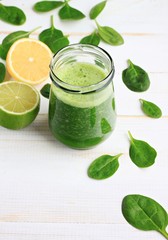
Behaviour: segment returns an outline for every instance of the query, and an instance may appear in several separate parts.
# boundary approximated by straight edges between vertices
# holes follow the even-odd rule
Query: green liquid
[[[87,149],[92,147],[96,145],[104,140],[110,135],[114,128],[116,116],[114,105],[113,87],[112,84],[109,85],[105,88],[103,90],[92,93],[84,94],[79,94],[69,93],[64,91],[53,84],[52,84],[51,88],[49,110],[49,122],[50,128],[54,136],[59,140],[65,144],[73,148],[83,149]],[[56,71],[56,75],[63,81],[71,85],[78,86],[89,86],[97,83],[101,81],[106,77],[107,73],[98,66],[92,64],[84,63],[77,63],[77,62],[64,66]]]
[[[57,72],[56,73],[59,79],[63,80],[62,81],[71,85],[78,86],[87,86],[98,83],[99,82],[105,78],[107,74],[99,67],[95,65],[91,64],[78,62],[78,63],[69,64],[69,65],[63,67]]]

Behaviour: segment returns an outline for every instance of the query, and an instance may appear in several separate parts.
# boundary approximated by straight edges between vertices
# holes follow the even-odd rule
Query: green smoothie
[[[53,83],[52,83],[50,95],[49,114],[49,122],[50,128],[55,137],[59,140],[65,144],[74,148],[81,149],[86,149],[90,148],[106,139],[114,129],[116,115],[114,106],[113,86],[111,82],[109,85],[98,91],[90,92],[84,94],[65,91]],[[90,86],[96,84],[100,82],[107,76],[107,72],[97,65],[88,63],[80,62],[75,62],[66,65],[54,70],[58,78],[63,82],[68,84],[72,86],[78,86],[83,87]]]
[[[104,79],[107,75],[108,74],[99,67],[95,65],[87,63],[77,62],[79,63],[75,63],[69,64],[68,65],[61,68],[57,71],[56,72],[57,77],[62,80],[62,81],[71,85],[78,86],[89,86],[97,83]]]

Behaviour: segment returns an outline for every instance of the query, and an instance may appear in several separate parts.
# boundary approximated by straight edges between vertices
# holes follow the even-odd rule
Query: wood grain
[[[123,35],[125,42],[124,46],[116,47],[110,46],[102,42],[100,46],[110,53],[114,61],[116,70],[114,80],[116,102],[118,118],[115,130],[109,139],[94,149],[82,151],[70,149],[60,143],[52,136],[48,127],[48,100],[41,97],[41,106],[40,113],[34,122],[26,128],[19,131],[12,131],[0,127],[0,240],[56,240],[82,240],[86,239],[93,240],[127,240],[134,239],[139,240],[164,239],[157,232],[144,232],[133,228],[125,221],[121,213],[121,201],[126,194],[137,193],[151,197],[168,209],[168,197],[167,193],[168,185],[167,179],[168,159],[167,137],[168,129],[168,69],[167,65],[168,53],[168,17],[167,13],[168,5],[168,0],[114,0],[108,1],[108,5],[97,19],[101,25],[109,25],[119,31]],[[36,13],[31,9],[36,0],[25,1],[15,0],[13,4],[20,7],[26,12],[27,20],[23,26],[13,26],[0,21],[0,42],[8,33],[19,30],[30,30],[41,24],[42,28],[30,36],[37,39],[39,32],[50,26],[50,15],[54,15],[55,26],[70,35],[71,44],[78,42],[81,38],[94,30],[96,24],[87,17],[83,21],[73,22],[60,21],[57,14],[57,10],[42,14]],[[135,138],[145,140],[155,147],[158,153],[155,164],[147,169],[139,169],[131,161],[128,154],[129,148],[128,129]],[[95,158],[103,154],[113,154],[124,153],[119,161],[120,165],[119,169],[113,177],[103,181],[96,181],[88,178],[86,173],[89,165]],[[131,59],[136,64],[144,68],[149,74],[151,85],[149,90],[143,93],[135,93],[128,90],[122,81],[122,72],[127,66],[127,59]],[[152,119],[145,117],[140,108],[139,97],[154,102],[160,106],[163,112],[163,117],[159,119]],[[82,0],[76,1],[71,0],[71,5],[82,10],[87,14],[92,6],[97,3],[97,0],[86,1]],[[4,4],[11,5],[11,0],[6,0]],[[44,83],[36,87],[39,91]],[[50,82],[49,78],[46,82]]]

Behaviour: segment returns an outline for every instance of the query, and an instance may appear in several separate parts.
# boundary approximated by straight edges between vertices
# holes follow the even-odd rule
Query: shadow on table
[[[48,121],[48,115],[46,114],[39,114],[35,120],[30,126],[30,130],[34,136],[35,135],[36,135],[35,138],[37,137],[39,141],[46,141],[51,143],[49,144],[55,145],[57,147],[64,149],[66,146],[58,141],[52,134],[49,128]]]

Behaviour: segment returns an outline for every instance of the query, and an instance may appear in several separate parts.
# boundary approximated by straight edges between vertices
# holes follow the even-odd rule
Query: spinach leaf
[[[2,54],[3,51],[2,44],[0,44],[0,59]]]
[[[148,197],[140,195],[132,194],[134,195],[129,195],[125,196],[122,202],[122,213],[127,222],[133,226],[134,227],[138,229],[146,231],[149,230],[154,230],[160,232],[167,240],[168,238],[168,232],[167,234],[166,229],[168,222],[168,214],[166,211],[159,203],[152,199]]]
[[[67,19],[74,20],[79,20],[84,18],[85,16],[82,12],[76,9],[71,7],[68,3],[69,2],[65,2],[65,4],[59,11],[59,17],[64,20],[69,20]]]
[[[98,34],[94,31],[93,33],[87,36],[86,36],[80,40],[80,43],[85,44],[91,44],[97,46],[98,46],[100,42],[100,38]]]
[[[130,60],[128,60],[129,66],[127,69],[123,70],[122,75],[122,79],[124,83],[127,87],[128,88],[133,91],[137,92],[141,92],[145,91],[149,88],[150,84],[149,76],[148,76],[147,72],[143,70],[143,69],[138,66],[133,64]]]
[[[10,47],[8,48],[4,47],[1,43],[0,48],[0,57],[4,60],[6,60],[7,54]]]
[[[106,134],[112,131],[111,125],[109,123],[105,118],[102,118],[101,121],[101,130],[103,134]]]
[[[0,83],[2,83],[5,77],[6,71],[5,65],[4,64],[0,62]]]
[[[39,1],[41,2],[36,2],[33,7],[33,9],[37,12],[47,12],[57,8],[63,5],[65,3],[61,1]]]
[[[112,108],[115,112],[116,107],[115,106],[115,98],[113,98],[112,101]]]
[[[96,107],[94,107],[90,109],[90,124],[92,128],[95,126],[96,122]]]
[[[128,132],[130,139],[130,144],[129,153],[130,157],[133,162],[133,163],[139,167],[143,168],[148,167],[154,164],[157,154],[156,150],[152,147],[146,142],[141,140],[134,139],[129,130]]]
[[[100,26],[96,20],[96,23],[98,30],[99,35],[102,40],[107,43],[111,45],[117,46],[122,44],[124,43],[124,39],[122,37],[117,31],[110,27],[106,26]]]
[[[46,98],[49,99],[50,92],[51,84],[45,84],[40,91],[41,95]]]
[[[55,53],[59,51],[60,49],[64,48],[64,47],[69,45],[69,41],[67,37],[65,36],[62,37],[54,40],[56,41],[53,42],[52,49],[53,53]],[[51,47],[51,46],[49,43],[50,47]],[[46,43],[47,45],[47,42]]]
[[[116,172],[119,167],[119,165],[118,158],[123,154],[119,154],[115,156],[105,155],[103,155],[94,160],[91,164],[88,169],[88,176],[91,178],[99,180],[105,179],[111,176]]]
[[[8,23],[15,25],[21,25],[25,23],[26,19],[25,13],[19,8],[14,6],[6,6],[0,3],[0,19]]]
[[[50,48],[53,53],[55,53],[62,48],[68,45],[69,43],[69,41],[67,37],[63,35],[62,31],[55,28],[54,25],[53,16],[51,16],[51,26],[50,28],[43,31],[39,34],[39,40],[43,42]]]
[[[106,5],[107,0],[105,1],[103,1],[97,4],[91,9],[89,15],[91,20],[92,19],[96,19],[98,15],[102,12]]]
[[[40,27],[36,28],[28,32],[26,31],[22,31],[22,30],[14,32],[5,37],[2,42],[1,47],[0,53],[0,57],[5,60],[10,47],[11,47],[12,44],[16,41],[22,38],[28,38],[30,34],[39,28]]]
[[[160,108],[155,104],[151,102],[147,101],[143,99],[139,99],[141,104],[141,108],[144,113],[148,116],[152,118],[160,118],[162,116],[162,112]]]

